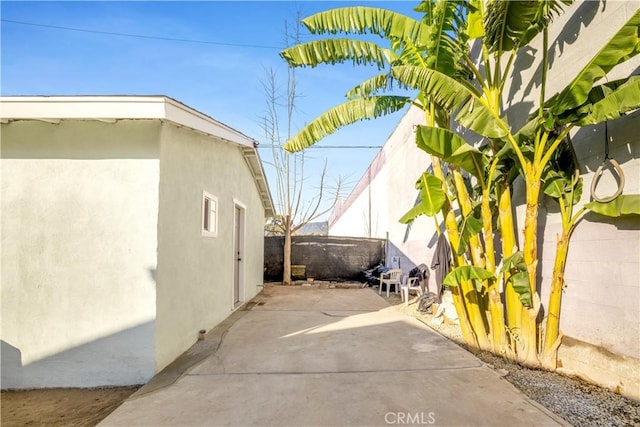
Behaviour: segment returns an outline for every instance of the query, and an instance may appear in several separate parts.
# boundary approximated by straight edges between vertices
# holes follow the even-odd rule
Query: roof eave
[[[265,210],[265,217],[273,216],[275,212],[265,173],[253,139],[230,127],[176,100],[163,95],[152,96],[18,96],[0,97],[0,122],[6,123],[15,120],[35,120],[56,123],[66,119],[79,120],[95,120],[112,123],[118,120],[144,119],[165,121],[203,133],[239,146],[254,178]]]

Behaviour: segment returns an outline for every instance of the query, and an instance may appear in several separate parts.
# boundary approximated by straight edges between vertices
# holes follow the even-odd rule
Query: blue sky
[[[304,17],[317,12],[347,5],[367,5],[390,9],[419,18],[412,8],[419,2],[391,1],[363,2],[288,1],[182,2],[21,2],[1,1],[1,95],[168,95],[266,144],[260,122],[266,111],[266,100],[262,83],[266,76],[266,69],[274,69],[285,85],[286,65],[277,53],[285,46],[284,33],[285,21],[293,22],[298,11]],[[322,141],[314,149],[308,150],[309,192],[313,193],[321,166],[327,159],[329,179],[334,182],[340,175],[347,180],[346,196],[380,149],[336,149],[319,147],[354,145],[379,146],[384,143],[403,114],[397,113],[391,116],[346,127]],[[378,73],[375,67],[365,68],[345,64],[297,70],[298,91],[301,95],[294,123],[294,131],[327,109],[343,101],[344,93],[359,82]],[[209,43],[197,43],[111,35],[44,27],[53,26],[101,32],[132,34],[165,38],[204,41]],[[269,180],[273,179],[270,163],[271,149],[260,148]],[[302,30],[303,41],[318,39]],[[18,21],[40,25],[26,25],[7,21]]]

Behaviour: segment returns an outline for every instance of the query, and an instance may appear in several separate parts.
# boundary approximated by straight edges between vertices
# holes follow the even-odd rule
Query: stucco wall
[[[233,281],[233,243],[234,205],[236,201],[245,206],[245,250],[242,263],[243,279],[242,300],[247,301],[262,290],[264,209],[250,171],[238,146],[166,124],[163,128],[161,140],[160,197],[156,342],[158,369],[164,367],[195,342],[201,329],[208,331],[233,311],[232,293]],[[218,198],[218,237],[202,237],[202,202],[203,190]]]
[[[144,383],[155,373],[154,344],[156,241],[159,166],[158,145],[159,124],[145,121],[121,121],[112,124],[93,121],[63,121],[57,124],[34,121],[17,121],[2,125],[1,203],[2,219],[2,388],[56,387],[61,386],[85,387]]]
[[[412,107],[402,117],[371,166],[342,206],[334,212],[329,223],[329,235],[337,236],[367,237],[367,225],[370,221],[372,225],[371,237],[389,239],[386,254],[386,264],[391,265],[391,257],[399,257],[400,267],[407,272],[420,263],[430,264],[431,259],[437,238],[433,219],[422,216],[417,218],[410,226],[400,223],[399,219],[415,204],[418,192],[415,188],[415,183],[421,175],[430,165],[430,157],[423,151],[416,147],[415,140],[414,125],[424,124],[424,114],[420,109]]]

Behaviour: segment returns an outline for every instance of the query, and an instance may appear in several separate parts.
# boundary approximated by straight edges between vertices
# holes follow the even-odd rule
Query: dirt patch
[[[8,391],[2,391],[0,398],[1,402],[1,423],[2,427],[17,426],[95,426],[119,406],[132,394],[141,387],[139,386],[103,388],[92,389],[63,388],[32,390]]]

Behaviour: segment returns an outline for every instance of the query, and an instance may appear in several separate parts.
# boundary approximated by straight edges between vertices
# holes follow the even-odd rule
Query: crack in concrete
[[[389,373],[424,372],[443,371],[459,371],[481,369],[491,369],[481,363],[471,365],[454,367],[436,368],[419,368],[397,369],[346,371],[289,371],[267,372],[240,372],[218,373],[190,373],[185,376],[199,377],[197,376],[234,376],[257,375],[307,375],[330,374],[336,374]]]

